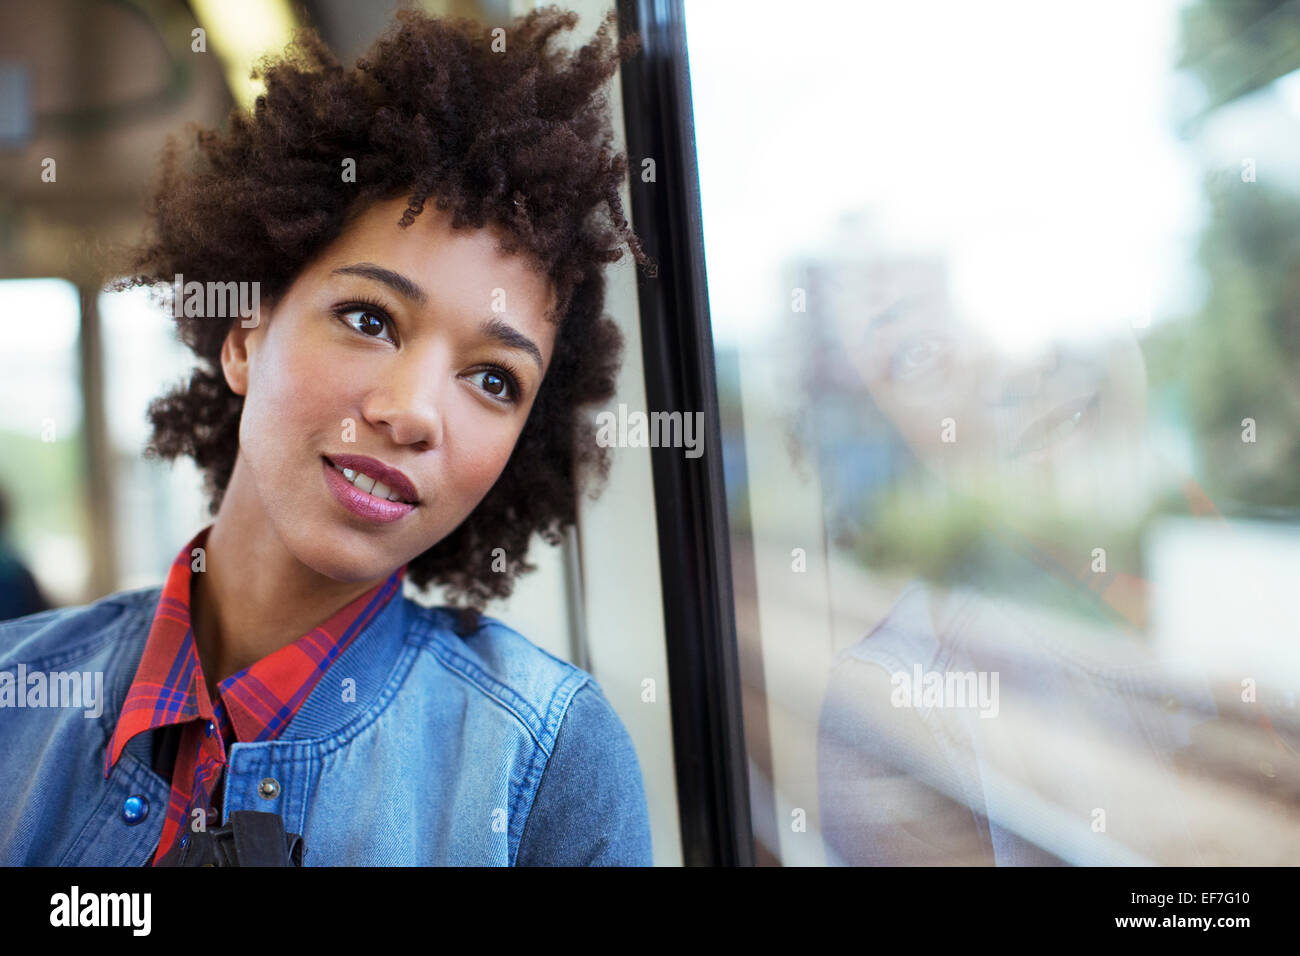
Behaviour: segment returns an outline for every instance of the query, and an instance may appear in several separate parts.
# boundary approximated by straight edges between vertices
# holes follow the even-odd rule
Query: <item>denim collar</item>
[[[279,740],[304,740],[334,734],[379,704],[393,675],[402,662],[405,639],[412,630],[425,630],[433,626],[425,618],[439,612],[426,610],[403,594],[396,594],[364,628],[331,666],[281,733]],[[128,606],[114,640],[122,666],[116,667],[105,693],[106,701],[101,719],[105,732],[105,746],[115,728],[141,657],[162,589],[158,587],[126,592],[116,597]],[[123,750],[135,754],[147,768],[150,764],[150,734],[139,734]]]

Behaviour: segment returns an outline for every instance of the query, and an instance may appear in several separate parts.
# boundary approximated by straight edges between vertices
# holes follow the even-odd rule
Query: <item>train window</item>
[[[147,410],[152,400],[189,375],[194,357],[177,338],[171,316],[151,302],[148,291],[138,288],[127,291],[101,293],[98,302],[104,357],[104,394],[110,465],[108,487],[114,503],[110,513],[118,526],[113,535],[117,588],[151,586],[175,554],[175,528],[200,527],[212,520],[201,490],[202,475],[188,457],[169,463],[141,454],[151,438]]]
[[[6,317],[4,347],[0,349],[0,397],[5,411],[0,434],[9,453],[0,457],[0,497],[4,502],[0,541],[6,568],[24,566],[35,585],[24,594],[21,588],[4,591],[3,617],[14,617],[82,598],[89,575],[90,559],[82,540],[87,517],[81,502],[85,486],[78,451],[83,421],[78,383],[80,372],[78,343],[81,311],[77,287],[61,278],[32,278],[0,281],[0,313]]]
[[[750,3],[686,2],[685,11],[723,445],[755,857],[764,864],[1287,864],[1300,849],[1300,726],[1295,587],[1300,561],[1300,53],[1300,11],[1285,3],[1176,2],[1067,6],[1031,3],[801,4],[799,17],[757,17]]]

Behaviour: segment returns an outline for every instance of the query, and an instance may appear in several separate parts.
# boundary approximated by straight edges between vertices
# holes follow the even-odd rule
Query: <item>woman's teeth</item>
[[[1056,438],[1063,437],[1073,431],[1082,419],[1083,414],[1083,410],[1077,410],[1070,416],[1058,424],[1053,431],[1052,438]]]
[[[396,492],[390,489],[382,483],[369,476],[354,470],[333,465],[336,470],[342,473],[345,478],[357,488],[376,497],[394,502],[403,501]]]
[[[1083,418],[1092,409],[1098,398],[1094,394],[1085,404],[1043,431],[1034,439],[1014,453],[1016,456],[1033,453],[1053,445],[1065,439],[1078,428]]]

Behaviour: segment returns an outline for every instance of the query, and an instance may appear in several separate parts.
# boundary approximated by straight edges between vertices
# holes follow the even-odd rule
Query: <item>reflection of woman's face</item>
[[[222,358],[229,384],[246,398],[239,434],[240,448],[235,477],[252,484],[266,520],[293,555],[319,573],[343,582],[375,579],[415,557],[454,530],[486,495],[504,468],[528,416],[553,352],[555,329],[544,317],[553,302],[551,285],[519,259],[501,256],[489,231],[450,230],[450,216],[430,202],[409,229],[397,227],[406,199],[375,203],[315,259],[253,329],[232,328]],[[367,456],[406,474],[418,495],[415,505],[395,520],[379,521],[359,515],[339,502],[337,473],[326,460],[339,455]]]
[[[859,345],[849,353],[873,400],[893,422],[915,453],[933,469],[953,479],[1023,476],[1036,481],[1058,480],[1069,469],[1096,468],[1098,456],[1123,453],[1140,433],[1145,415],[1145,367],[1133,336],[1127,333],[1087,352],[1055,348],[1047,358],[1020,362],[999,354],[986,337],[951,320],[944,311],[902,296],[866,318],[867,328],[855,330]]]

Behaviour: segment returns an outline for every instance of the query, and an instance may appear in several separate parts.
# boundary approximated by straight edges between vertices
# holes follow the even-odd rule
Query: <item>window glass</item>
[[[0,351],[0,437],[6,452],[0,456],[0,492],[8,502],[9,521],[5,536],[3,587],[15,589],[22,574],[13,561],[26,567],[47,604],[77,603],[88,583],[89,569],[84,508],[84,466],[82,456],[82,410],[77,347],[80,317],[77,287],[61,279],[18,279],[0,281],[0,312],[4,317],[4,344]]]
[[[688,2],[687,22],[712,318],[718,362],[755,834],[760,862],[793,864],[1288,864],[1300,849],[1300,641],[1300,137],[1300,9],[1269,2],[803,4],[757,16],[753,3]]]
[[[143,456],[152,432],[146,413],[151,401],[188,379],[195,357],[176,337],[174,319],[150,299],[149,289],[138,287],[124,291],[103,293],[98,300],[104,348],[106,418],[112,455],[116,557],[119,589],[156,585],[164,578],[178,547],[194,530],[212,521],[202,492],[203,476],[187,456],[172,462]]]

